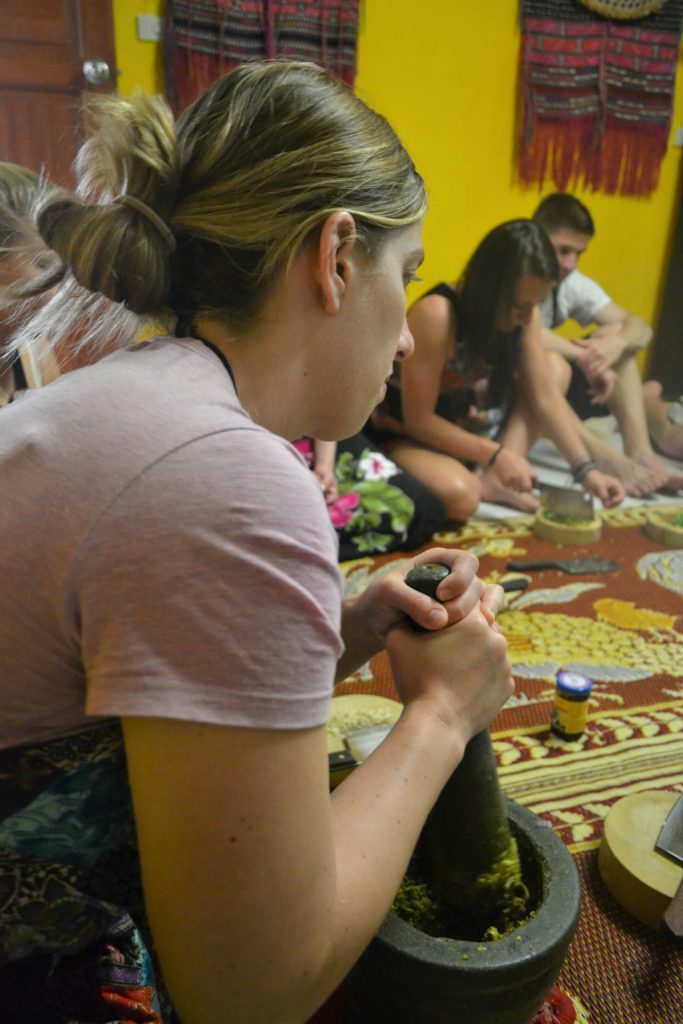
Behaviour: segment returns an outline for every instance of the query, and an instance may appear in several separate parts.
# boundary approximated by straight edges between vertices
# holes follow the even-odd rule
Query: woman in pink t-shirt
[[[4,411],[0,443],[4,510],[0,538],[5,568],[19,549],[25,557],[0,598],[3,765],[25,788],[5,793],[0,838],[1,861],[23,879],[9,912],[0,917],[0,976],[5,1020],[170,1019],[154,993],[155,983],[140,938],[148,929],[131,882],[137,844],[155,958],[182,1024],[262,1020],[304,1022],[338,985],[374,934],[391,902],[428,812],[472,735],[483,729],[513,690],[504,640],[494,621],[501,591],[481,584],[472,555],[436,549],[414,561],[443,560],[451,570],[439,588],[439,603],[406,587],[401,572],[386,573],[352,601],[341,602],[334,541],[320,489],[287,442],[304,435],[333,441],[355,434],[384,395],[393,362],[411,356],[404,291],[422,259],[423,183],[388,123],[315,65],[276,61],[244,65],[216,83],[174,123],[162,99],[102,97],[93,112],[93,133],[79,154],[80,194],[47,196],[35,213],[43,265],[61,285],[25,332],[57,343],[75,331],[89,356],[119,343],[121,351],[72,373]],[[329,796],[324,723],[333,686],[386,646],[404,712],[387,739]],[[145,318],[169,332],[150,344],[125,348]],[[127,818],[118,721],[122,731],[136,826]]]

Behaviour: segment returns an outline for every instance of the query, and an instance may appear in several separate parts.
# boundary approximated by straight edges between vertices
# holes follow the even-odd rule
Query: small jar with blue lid
[[[556,690],[553,702],[550,727],[553,734],[566,741],[571,741],[580,738],[585,729],[587,718],[589,699],[592,687],[592,680],[584,675],[573,671],[559,670],[556,676]]]

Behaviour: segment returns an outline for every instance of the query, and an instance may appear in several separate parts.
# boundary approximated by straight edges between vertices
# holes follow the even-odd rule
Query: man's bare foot
[[[529,492],[518,491],[504,486],[492,472],[484,472],[481,478],[481,489],[480,500],[508,506],[527,512],[535,512],[539,506],[538,500]]]
[[[658,480],[661,480],[656,489],[676,492],[683,488],[683,472],[677,471],[670,468],[659,459],[651,449],[632,456],[634,463],[639,466],[656,474]]]
[[[658,381],[649,381],[643,384],[643,397],[648,429],[652,441],[660,453],[674,459],[683,461],[683,426],[673,422],[669,418],[667,413],[671,403],[665,401],[661,398],[662,386]]]
[[[625,453],[585,428],[581,433],[590,455],[601,472],[617,478],[622,484],[627,495],[633,497],[642,497],[655,491],[667,476],[637,463],[630,454]]]
[[[627,495],[634,497],[641,497],[654,492],[667,485],[671,471],[659,461],[652,451],[651,458],[655,464],[648,459],[634,458],[624,454],[610,447],[605,446],[598,451],[591,452],[601,472],[617,477],[623,485]]]

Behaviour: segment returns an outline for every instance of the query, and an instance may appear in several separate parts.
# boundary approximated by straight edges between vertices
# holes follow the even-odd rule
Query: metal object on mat
[[[655,843],[656,850],[679,864],[683,865],[683,792],[667,815]]]
[[[527,589],[530,580],[520,576],[501,581],[499,585],[500,585],[504,592],[514,592]]]
[[[330,789],[334,789],[358,764],[352,754],[346,749],[328,752],[328,761],[330,784]]]
[[[562,487],[538,481],[537,486],[541,507],[545,512],[582,521],[590,521],[595,518],[593,496],[581,489],[569,487]]]
[[[588,556],[564,559],[550,559],[526,561],[517,560],[508,562],[506,568],[511,571],[522,572],[552,568],[556,568],[573,575],[608,572],[617,570],[621,568],[620,564],[598,556]]]

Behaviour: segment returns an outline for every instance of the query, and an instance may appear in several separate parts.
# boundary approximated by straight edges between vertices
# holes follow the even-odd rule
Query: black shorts
[[[592,404],[588,389],[588,382],[582,370],[575,363],[570,363],[571,369],[571,377],[566,397],[568,403],[580,419],[584,420],[595,417],[601,417],[609,415],[611,411],[608,406],[601,404]]]

